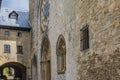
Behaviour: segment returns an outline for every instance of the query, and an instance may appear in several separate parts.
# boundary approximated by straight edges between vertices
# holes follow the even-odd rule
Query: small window
[[[10,18],[13,19],[17,19],[17,16],[15,15],[11,15]]]
[[[18,37],[22,37],[22,32],[18,32]]]
[[[22,54],[23,53],[22,50],[22,46],[17,46],[17,54]]]
[[[85,50],[89,48],[89,29],[87,24],[85,27],[84,26],[82,30],[81,28],[81,50]]]
[[[9,31],[5,31],[4,35],[7,36],[11,35],[10,34]]]
[[[17,21],[18,17],[18,13],[17,15],[16,11],[12,11],[9,15],[8,17],[11,19],[16,19]]]
[[[4,45],[4,52],[6,53],[10,53],[10,45]]]

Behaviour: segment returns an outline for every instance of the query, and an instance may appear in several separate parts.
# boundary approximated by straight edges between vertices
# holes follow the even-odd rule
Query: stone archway
[[[23,65],[19,63],[15,62],[10,62],[6,63],[1,66],[0,67],[0,71],[1,77],[6,76],[7,79],[10,80],[18,79],[22,80],[26,80],[26,67]],[[6,75],[9,74],[10,74],[10,69],[12,69],[12,73],[11,71],[12,75],[8,76]],[[4,73],[5,71],[3,70],[7,69],[8,72],[5,74]]]
[[[41,55],[41,72],[42,80],[51,80],[51,63],[50,50],[50,45],[49,41],[47,37],[44,37],[42,42]]]

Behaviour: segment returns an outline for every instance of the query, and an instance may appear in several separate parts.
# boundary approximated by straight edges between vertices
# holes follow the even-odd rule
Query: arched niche
[[[42,80],[51,80],[51,55],[50,51],[51,53],[50,49],[50,45],[49,40],[47,36],[44,36],[43,41],[42,39],[42,43],[41,47],[42,45],[41,52],[41,72]]]
[[[57,70],[58,74],[62,74],[65,73],[66,69],[66,45],[65,40],[63,35],[61,34],[58,38],[56,48],[57,62]]]

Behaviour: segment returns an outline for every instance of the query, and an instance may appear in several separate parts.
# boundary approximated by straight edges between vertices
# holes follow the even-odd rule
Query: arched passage
[[[10,79],[13,80],[11,79],[15,80],[14,79],[26,80],[26,67],[23,65],[19,63],[15,62],[8,62],[10,63],[6,63],[1,66],[0,67],[0,71],[1,77],[6,76],[6,77],[8,80]]]
[[[50,51],[50,44],[48,38],[45,36],[43,39],[42,43],[41,56],[41,71],[42,75],[40,76],[42,76],[42,80],[51,80],[51,64]]]

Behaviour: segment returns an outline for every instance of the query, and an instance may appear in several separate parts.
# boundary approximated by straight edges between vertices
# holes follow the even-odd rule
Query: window
[[[12,11],[9,15],[8,17],[11,19],[17,20],[18,18],[18,13],[17,15],[16,11]]]
[[[22,54],[22,46],[17,46],[17,54]]]
[[[10,53],[10,45],[4,45],[4,52],[6,53]]]
[[[19,31],[17,36],[19,37],[22,37],[22,33],[20,32]]]
[[[60,74],[65,73],[66,67],[66,47],[64,38],[61,34],[58,39],[57,46],[57,50],[56,48],[57,54],[57,68],[58,74]]]
[[[5,31],[4,35],[7,36],[11,35],[10,34],[9,31]]]
[[[89,29],[87,24],[85,27],[84,26],[82,30],[81,28],[81,50],[85,50],[89,48]]]
[[[10,18],[13,19],[17,19],[17,16],[15,15],[11,15]]]

